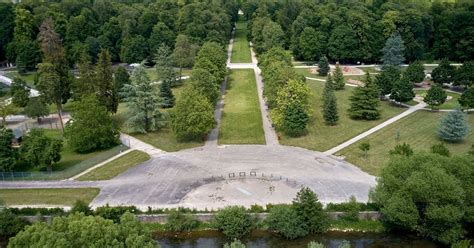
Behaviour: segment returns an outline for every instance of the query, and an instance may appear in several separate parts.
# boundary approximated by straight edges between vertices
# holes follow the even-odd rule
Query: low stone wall
[[[136,215],[137,219],[142,222],[149,223],[159,223],[163,224],[167,222],[168,218],[168,214],[140,214]],[[359,220],[381,220],[381,213],[376,211],[364,211],[359,213]],[[43,221],[50,223],[52,220],[52,216],[21,216],[30,222],[34,222]],[[198,213],[193,215],[196,219],[202,222],[210,222],[214,217],[215,213]],[[328,212],[329,218],[333,220],[337,220],[344,215],[344,212]],[[256,216],[259,220],[263,220],[267,217],[268,213],[257,213],[252,215]]]

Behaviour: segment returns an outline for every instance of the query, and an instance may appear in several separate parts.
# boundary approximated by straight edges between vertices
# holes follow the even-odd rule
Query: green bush
[[[434,144],[431,148],[431,152],[437,154],[448,157],[450,156],[450,152],[448,148],[442,143],[437,143],[439,144]]]
[[[0,210],[0,237],[6,238],[11,237],[15,235],[22,230],[25,226],[29,224],[27,221],[19,217],[13,213],[8,209],[2,209],[4,210]]]
[[[356,198],[353,195],[352,197],[351,195],[350,200],[347,205],[347,209],[342,217],[343,220],[354,221],[358,221],[359,219],[358,215],[360,211],[360,206],[357,202]]]
[[[350,207],[350,203],[348,202],[345,202],[341,203],[328,203],[325,208],[325,211],[332,212],[345,212],[349,211]],[[359,207],[360,211],[379,211],[380,209],[378,205],[374,203],[362,203],[358,202],[357,204]]]
[[[56,216],[60,215],[64,215],[67,213],[61,208],[32,208],[28,207],[26,208],[9,208],[10,211],[16,215],[30,216],[41,215],[52,215]]]
[[[266,222],[270,230],[274,231],[278,233],[284,237],[288,239],[294,239],[308,235],[308,227],[302,218],[298,213],[295,208],[289,205],[277,205],[272,207],[266,219]]]
[[[251,205],[249,212],[250,211],[252,213],[261,213],[265,212],[265,210],[262,206],[255,204]]]
[[[309,243],[308,244],[307,248],[325,248],[325,247],[322,243],[318,243],[314,241],[312,241]]]
[[[199,221],[192,216],[193,215],[183,213],[175,210],[176,211],[171,211],[168,216],[168,221],[165,225],[165,229],[169,231],[177,232],[190,231],[198,227],[199,225]]]
[[[79,200],[77,200],[72,207],[70,212],[73,213],[83,213],[86,215],[92,215],[93,213],[93,212],[89,206],[88,204],[83,201]]]
[[[94,214],[103,218],[112,220],[116,223],[120,223],[120,220],[121,216],[127,212],[129,212],[133,214],[135,214],[139,213],[139,210],[134,206],[124,206],[110,207],[109,205],[105,205],[107,206],[99,207],[95,210]]]
[[[239,238],[246,235],[251,231],[253,222],[251,217],[244,207],[236,206],[231,206],[218,211],[214,218],[214,226],[225,234],[228,238]]]

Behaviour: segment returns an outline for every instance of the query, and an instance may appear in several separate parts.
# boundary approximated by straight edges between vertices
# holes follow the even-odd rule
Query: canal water
[[[330,232],[322,234],[312,235],[301,239],[293,240],[287,240],[269,232],[261,231],[254,231],[247,237],[240,240],[249,248],[306,248],[309,242],[314,241],[322,243],[329,248],[337,248],[344,242],[349,242],[352,248],[429,248],[442,247],[435,243],[412,235],[399,235],[383,233],[364,233]],[[154,233],[154,239],[160,244],[162,248],[221,248],[225,243],[230,242],[220,232],[214,231],[196,231],[188,233],[180,233],[164,232]]]

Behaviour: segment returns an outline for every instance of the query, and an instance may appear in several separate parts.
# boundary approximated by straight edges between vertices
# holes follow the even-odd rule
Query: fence
[[[279,175],[271,173],[265,173],[261,172],[257,173],[256,171],[250,171],[249,173],[240,171],[242,172],[231,172],[226,175],[222,175],[216,178],[220,178],[223,180],[229,180],[250,179],[257,179],[269,181],[283,181],[288,185],[292,187],[299,188],[304,187],[304,185],[293,179]]]
[[[66,169],[61,171],[43,172],[0,172],[0,180],[5,181],[28,180],[57,180],[66,179],[71,177],[92,167],[128,149],[129,148],[123,145],[119,145],[108,150],[104,151],[93,157],[89,159],[83,161]]]

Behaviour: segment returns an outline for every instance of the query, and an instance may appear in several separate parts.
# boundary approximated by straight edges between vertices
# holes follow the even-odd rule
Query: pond
[[[313,235],[300,239],[290,241],[282,238],[272,233],[263,231],[255,231],[241,241],[249,248],[306,248],[309,241],[314,241],[322,243],[329,248],[336,248],[345,241],[350,242],[352,248],[393,248],[397,247],[412,248],[429,248],[442,247],[432,242],[413,235],[399,235],[383,233],[366,233],[356,232],[352,233],[346,232],[329,232],[322,234]],[[188,233],[182,233],[162,232],[154,233],[154,239],[164,248],[221,248],[228,241],[222,233],[215,231],[196,231]]]

